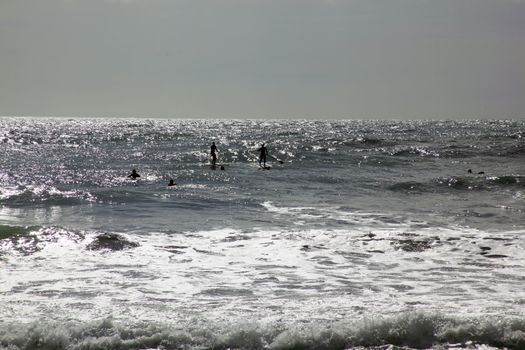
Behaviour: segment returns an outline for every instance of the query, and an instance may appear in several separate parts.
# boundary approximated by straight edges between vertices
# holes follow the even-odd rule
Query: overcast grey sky
[[[266,118],[444,118],[525,118],[525,0],[32,0],[0,0],[0,115],[99,116]]]

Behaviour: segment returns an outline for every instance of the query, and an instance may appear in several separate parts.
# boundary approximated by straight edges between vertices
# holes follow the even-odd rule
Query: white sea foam
[[[508,310],[508,304],[525,302],[525,294],[521,288],[525,271],[524,232],[520,230],[495,234],[478,230],[457,228],[426,228],[414,230],[401,224],[396,228],[378,229],[374,226],[343,230],[306,229],[302,230],[270,230],[259,228],[244,230],[230,228],[171,234],[137,232],[120,236],[132,243],[121,250],[91,250],[90,245],[100,233],[39,230],[24,237],[11,239],[1,252],[10,265],[1,272],[1,303],[17,312],[3,314],[6,319],[33,319],[37,314],[43,317],[52,310],[42,306],[53,297],[53,318],[64,316],[87,320],[110,314],[117,319],[159,320],[173,313],[180,314],[199,312],[208,318],[243,317],[256,311],[258,320],[272,320],[276,318],[332,320],[343,319],[352,315],[385,315],[417,309],[468,316],[505,314],[523,317],[523,309]],[[106,308],[112,299],[116,308]],[[39,249],[26,249],[32,243]]]

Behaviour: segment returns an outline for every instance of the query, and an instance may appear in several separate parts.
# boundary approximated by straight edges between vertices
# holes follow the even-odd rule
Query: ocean
[[[0,349],[505,349],[525,349],[525,121],[333,121],[14,118],[4,117],[0,119]],[[263,142],[268,146],[270,171],[259,168],[257,150]],[[211,142],[215,142],[223,169],[209,167]],[[136,181],[128,177],[133,168],[141,175]],[[177,185],[166,186],[171,178]]]

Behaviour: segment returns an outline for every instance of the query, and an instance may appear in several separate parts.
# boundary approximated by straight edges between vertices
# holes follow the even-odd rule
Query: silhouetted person
[[[133,169],[131,174],[127,176],[130,178],[134,179],[134,180],[139,177],[141,176],[137,173],[136,169]]]
[[[476,174],[481,175],[486,173],[484,171],[480,171]],[[471,174],[473,173],[471,169],[468,169],[468,173]]]
[[[260,152],[259,161],[259,165],[261,165],[261,161],[263,163],[263,167],[267,168],[266,167],[266,158],[268,154],[268,152],[267,147],[266,149],[264,142],[258,150]]]
[[[170,179],[169,182],[168,186],[174,186],[177,184],[175,184],[173,179]]]
[[[225,170],[225,169],[224,165],[221,165],[220,168],[220,170]]]
[[[217,158],[216,153],[218,151],[216,146],[214,141],[213,143],[212,141],[211,149],[212,165],[216,165]]]

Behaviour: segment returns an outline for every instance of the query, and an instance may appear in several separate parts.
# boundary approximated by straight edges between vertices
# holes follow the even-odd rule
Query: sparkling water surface
[[[0,127],[0,348],[37,348],[32,339],[51,348],[57,341],[63,349],[90,348],[331,348],[370,347],[388,344],[424,348],[457,342],[456,347],[525,347],[525,225],[525,143],[523,139],[524,121],[234,121],[107,119],[51,119],[1,118]],[[208,167],[210,142],[216,141],[225,171]],[[269,171],[259,169],[256,151],[263,141],[270,148]],[[135,168],[141,176],[136,182],[126,177]],[[177,186],[167,187],[168,179],[174,179]]]

